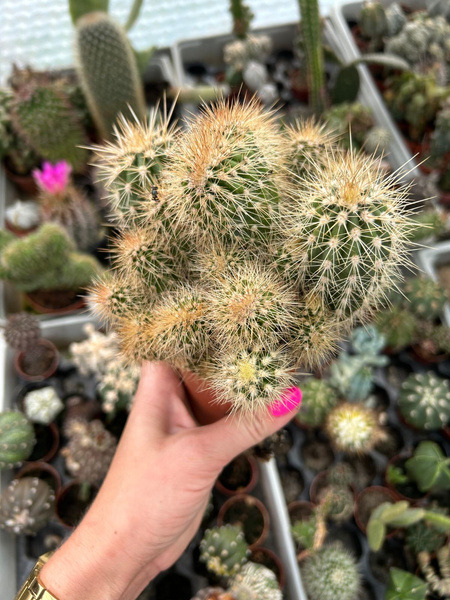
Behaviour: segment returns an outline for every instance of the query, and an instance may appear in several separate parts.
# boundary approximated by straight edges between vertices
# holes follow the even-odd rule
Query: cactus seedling
[[[24,402],[25,413],[32,422],[38,423],[46,425],[50,424],[63,409],[64,405],[54,389],[55,388],[49,386],[31,391],[25,395]]]
[[[447,380],[442,379],[432,372],[424,373],[411,374],[403,383],[398,402],[399,408],[403,418],[408,424],[420,429],[429,430],[444,428],[450,420],[450,389]]]
[[[15,534],[35,535],[41,529],[46,525],[53,515],[55,498],[54,493],[50,486],[46,482],[34,477],[25,477],[20,479],[14,479],[5,490],[0,498],[0,528]]]
[[[301,424],[313,427],[317,427],[321,426],[327,414],[338,402],[338,398],[334,390],[326,381],[313,378],[309,378],[302,386],[302,410],[296,415],[295,419]]]
[[[248,560],[249,550],[242,531],[239,526],[226,525],[221,527],[217,527],[207,530],[200,544],[200,559],[206,563],[208,570],[220,576],[230,577],[236,574]]]
[[[342,403],[335,407],[328,415],[326,423],[326,430],[334,446],[339,450],[350,453],[368,453],[379,441],[383,439],[385,434],[379,424],[377,415],[374,411],[360,404]]]
[[[0,412],[0,470],[13,467],[19,465],[22,461],[27,459],[31,454],[35,444],[35,437],[33,427],[27,418],[21,413],[13,411]]]
[[[241,571],[234,576],[230,586],[229,591],[236,600],[282,600],[282,593],[280,589],[275,575],[271,570],[264,566],[256,563],[249,562],[242,567]]]
[[[301,566],[301,572],[306,591],[310,600],[344,600],[356,600],[359,592],[361,578],[355,560],[352,555],[345,550],[338,544],[323,547],[306,559]]]

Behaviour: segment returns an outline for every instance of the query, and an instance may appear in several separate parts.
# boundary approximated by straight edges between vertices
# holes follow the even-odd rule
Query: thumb
[[[255,414],[250,413],[244,416],[237,414],[226,417],[210,425],[197,428],[195,432],[207,456],[216,460],[222,465],[226,465],[236,456],[268,437],[287,424],[300,408],[302,393],[300,388],[292,387],[287,390],[279,400],[271,404],[268,408]]]

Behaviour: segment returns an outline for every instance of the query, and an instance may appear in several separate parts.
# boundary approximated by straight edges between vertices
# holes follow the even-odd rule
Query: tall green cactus
[[[77,60],[77,71],[91,111],[100,132],[105,138],[110,138],[118,116],[122,113],[129,118],[132,111],[142,123],[145,118],[145,103],[136,60],[124,30],[105,13],[99,12],[93,12],[85,15],[77,21],[75,44]]]
[[[241,0],[230,0],[230,10],[233,20],[233,32],[238,39],[246,39],[251,22],[254,16],[250,8]]]
[[[302,24],[302,33],[307,60],[308,82],[311,106],[317,113],[321,113],[324,108],[325,102],[325,84],[324,55],[321,38],[322,32],[320,13],[318,0],[299,0],[300,9]]]

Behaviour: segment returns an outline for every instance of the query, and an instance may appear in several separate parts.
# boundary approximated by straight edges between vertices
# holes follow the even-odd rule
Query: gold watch
[[[49,552],[39,557],[37,562],[27,579],[18,593],[15,600],[58,600],[49,591],[45,589],[39,581],[38,576],[42,568],[52,555],[54,552]]]

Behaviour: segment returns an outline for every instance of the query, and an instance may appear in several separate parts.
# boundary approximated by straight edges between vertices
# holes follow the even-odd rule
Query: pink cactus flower
[[[70,175],[72,169],[69,163],[63,160],[58,162],[54,165],[47,161],[44,162],[41,170],[37,169],[33,170],[33,176],[40,189],[52,195],[57,195],[63,193],[69,183]]]

